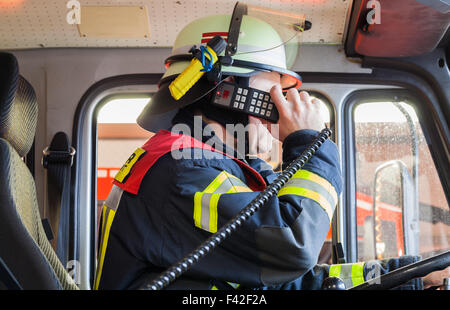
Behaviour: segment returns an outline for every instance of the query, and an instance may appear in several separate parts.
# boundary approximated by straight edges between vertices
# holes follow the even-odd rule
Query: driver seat
[[[22,158],[28,153],[33,143],[36,129],[38,108],[34,88],[19,74],[17,59],[11,54],[1,52],[0,57],[0,199],[0,257],[22,289],[41,290],[78,289],[76,284],[62,265],[47,238],[42,224],[37,201],[34,179]]]

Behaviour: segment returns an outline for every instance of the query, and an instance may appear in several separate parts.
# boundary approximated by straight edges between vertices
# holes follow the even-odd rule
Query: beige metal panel
[[[82,18],[78,27],[81,37],[98,38],[145,38],[150,37],[150,31],[147,10],[146,6],[81,6],[80,15]]]
[[[188,23],[200,17],[210,15],[231,13],[236,1],[231,0],[102,0],[9,0],[0,2],[0,49],[23,49],[44,47],[171,47],[178,32]],[[313,23],[313,28],[303,35],[303,42],[308,43],[331,44],[342,44],[348,12],[351,7],[352,0],[280,0],[274,1],[264,0],[249,0],[245,3],[286,11],[306,14],[308,20]],[[140,32],[134,33],[129,33],[129,25],[112,29],[117,32],[122,31],[122,35],[105,38],[80,36],[77,24],[69,24],[75,20],[77,7],[74,3],[79,3],[80,7],[89,6],[125,6],[144,7],[148,13],[148,20],[150,31],[150,36],[142,37]],[[125,7],[122,14],[126,17],[128,13]],[[127,27],[129,36],[123,37],[123,32],[127,33]],[[83,23],[83,17],[81,13],[79,22]]]

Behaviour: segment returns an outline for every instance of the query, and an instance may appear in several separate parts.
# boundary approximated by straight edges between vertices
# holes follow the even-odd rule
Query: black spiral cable
[[[208,254],[242,225],[248,219],[264,205],[274,196],[275,196],[294,174],[302,168],[319,148],[331,135],[331,130],[328,128],[324,128],[315,139],[297,159],[293,160],[283,172],[262,192],[255,198],[233,218],[231,219],[214,234],[207,239],[189,254],[157,277],[149,283],[146,283],[140,288],[146,290],[160,290],[166,287],[177,278],[187,271],[202,258]]]

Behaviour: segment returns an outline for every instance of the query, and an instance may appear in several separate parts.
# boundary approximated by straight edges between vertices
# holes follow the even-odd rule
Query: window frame
[[[74,258],[79,262],[80,270],[78,274],[80,288],[90,290],[95,276],[95,271],[97,247],[97,240],[95,240],[96,222],[96,195],[97,135],[97,114],[101,107],[108,101],[121,96],[136,95],[150,95],[157,90],[157,86],[162,74],[129,74],[110,77],[99,81],[91,86],[81,98],[76,110],[74,118],[72,136],[72,144],[77,151],[75,155],[71,173],[71,206],[76,217],[75,224]]]
[[[410,104],[415,110],[432,158],[434,163],[450,209],[450,201],[449,184],[450,172],[445,168],[448,164],[446,155],[448,151],[441,142],[439,136],[430,134],[430,132],[439,132],[438,127],[440,119],[436,118],[434,114],[426,110],[427,106],[424,104],[420,104],[420,98],[413,91],[396,87],[395,89],[381,89],[359,90],[352,92],[345,100],[343,107],[344,134],[346,142],[344,148],[344,158],[348,169],[343,173],[345,185],[343,194],[346,207],[344,211],[346,233],[346,244],[348,261],[355,262],[358,260],[358,250],[356,216],[356,182],[355,139],[354,114],[356,107],[360,104],[375,102],[404,102]]]
[[[311,96],[315,97],[320,100],[329,108],[330,114],[330,128],[332,132],[331,135],[330,139],[335,143],[336,143],[337,135],[336,131],[337,125],[337,120],[336,115],[337,111],[336,107],[332,102],[329,97],[320,91],[319,90],[311,89],[307,89],[303,90],[303,89],[300,91],[306,91]]]

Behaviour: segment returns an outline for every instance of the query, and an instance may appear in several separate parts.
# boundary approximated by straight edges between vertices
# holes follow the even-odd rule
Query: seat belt
[[[58,257],[65,267],[68,261],[70,240],[71,236],[70,231],[74,229],[69,221],[74,220],[74,215],[71,209],[70,196],[71,166],[72,166],[75,149],[70,146],[68,136],[63,132],[57,132],[53,138],[49,146],[43,151],[43,159],[42,163],[47,172],[47,199],[50,222],[55,236],[53,243]]]

